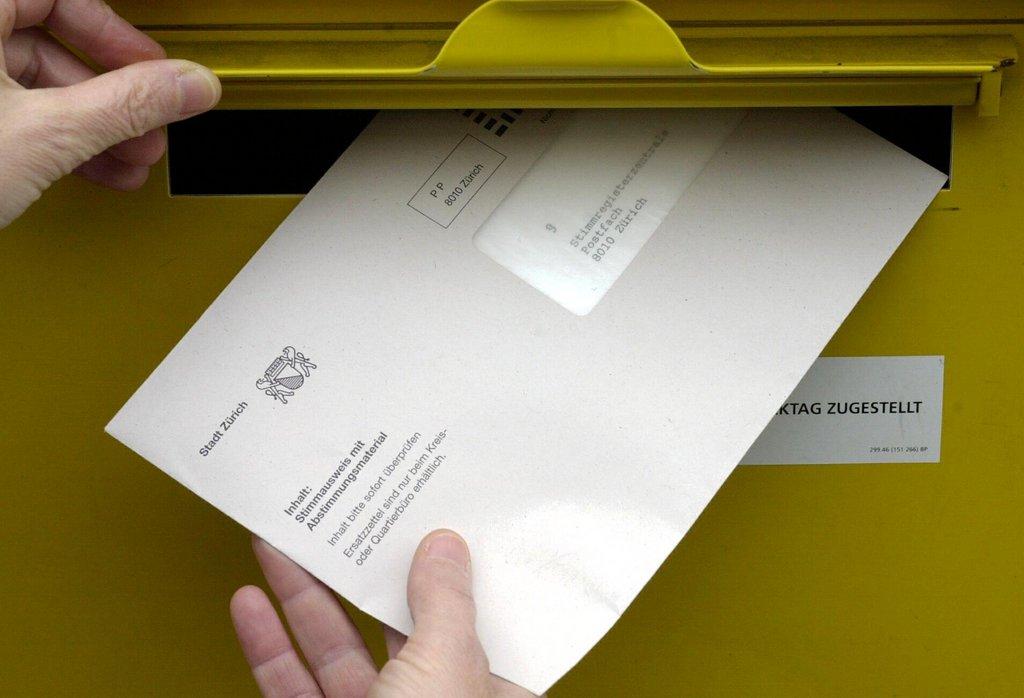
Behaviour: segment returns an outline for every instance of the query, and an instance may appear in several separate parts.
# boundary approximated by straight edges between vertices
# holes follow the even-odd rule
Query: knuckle
[[[473,597],[468,588],[462,585],[449,585],[441,586],[437,591],[439,599],[446,607],[455,607],[463,610],[468,615],[467,619],[471,621],[475,619],[475,603]]]
[[[104,91],[109,90],[97,103],[96,113],[88,116],[103,122],[101,130],[118,141],[139,137],[169,120],[169,116],[176,112],[179,91],[167,71],[151,68],[131,66],[122,70],[114,84],[106,87]]]
[[[343,642],[332,645],[321,651],[315,656],[307,658],[309,665],[314,671],[318,672],[328,667],[337,667],[347,671],[355,671],[358,667],[358,663],[362,658],[362,649],[348,642]]]
[[[469,587],[469,583],[462,573],[451,566],[432,565],[417,583],[409,586],[409,597],[410,605],[416,608],[440,607],[447,609],[458,609],[463,616],[467,612],[474,613],[475,603]]]
[[[148,81],[135,80],[127,83],[115,102],[112,116],[121,128],[121,134],[128,138],[138,137],[150,130],[149,124],[153,123],[155,115],[159,112],[161,99],[160,92],[155,90]]]
[[[119,17],[112,7],[105,2],[99,2],[97,9],[102,15],[102,17],[97,25],[97,29],[93,32],[95,36],[103,37],[108,36],[113,26],[117,21]]]

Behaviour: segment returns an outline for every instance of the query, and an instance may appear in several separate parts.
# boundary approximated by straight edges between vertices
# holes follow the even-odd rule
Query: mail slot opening
[[[170,126],[168,155],[169,187],[171,196],[305,195],[364,129],[376,114],[376,110],[218,110]]]
[[[948,176],[944,188],[949,189],[951,185],[951,156],[953,135],[952,116],[952,106],[917,106],[913,107],[861,107],[841,108],[839,111]]]
[[[305,195],[367,125],[377,112],[372,110],[218,110],[169,127],[169,187],[171,196]],[[915,106],[911,107],[861,107],[840,109],[848,116],[944,173],[950,175],[952,135],[952,108],[941,106]],[[493,110],[461,109],[465,118],[501,136],[513,126],[521,110]]]

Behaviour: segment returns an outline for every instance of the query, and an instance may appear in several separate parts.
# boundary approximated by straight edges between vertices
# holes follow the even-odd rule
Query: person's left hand
[[[157,43],[129,24],[101,0],[0,0],[0,229],[22,213],[53,182],[72,171],[101,184],[120,190],[135,190],[145,182],[150,166],[160,159],[166,147],[161,126],[213,108],[221,96],[220,83],[210,70],[189,61],[165,59],[165,53]],[[55,34],[109,72],[99,76],[54,37]]]

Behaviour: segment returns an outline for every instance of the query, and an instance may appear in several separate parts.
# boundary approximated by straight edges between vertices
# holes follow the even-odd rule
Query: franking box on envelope
[[[619,617],[710,500],[945,181],[944,176],[833,111],[633,111],[527,112],[499,136],[451,112],[382,113],[264,245],[107,427],[113,435],[219,508],[275,545],[367,612],[405,632],[412,629],[403,591],[410,555],[423,534],[442,525],[462,532],[474,552],[481,636],[495,672],[535,691],[544,690],[577,661]]]

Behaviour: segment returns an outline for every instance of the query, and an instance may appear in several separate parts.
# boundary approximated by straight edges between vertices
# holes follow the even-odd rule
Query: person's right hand
[[[463,539],[452,531],[440,530],[427,535],[415,553],[408,579],[408,602],[415,628],[408,638],[385,626],[385,637],[389,659],[379,672],[360,634],[332,591],[263,540],[254,537],[254,550],[270,586],[277,597],[311,672],[305,667],[269,599],[259,587],[247,586],[237,591],[231,601],[231,613],[241,646],[259,687],[267,698],[302,696],[401,698],[529,698],[530,692],[490,674],[487,657],[475,631],[475,606],[472,594],[469,551]]]
[[[117,15],[101,0],[0,0],[0,229],[17,217],[56,180],[73,171],[91,180],[118,190],[135,190],[145,182],[150,166],[162,157],[166,142],[161,126],[213,108],[221,96],[220,83],[210,70],[191,62],[166,59],[162,47]],[[51,35],[43,26],[110,72],[99,76]]]

